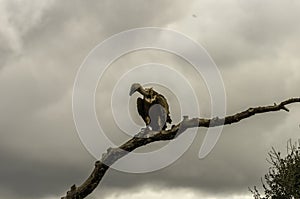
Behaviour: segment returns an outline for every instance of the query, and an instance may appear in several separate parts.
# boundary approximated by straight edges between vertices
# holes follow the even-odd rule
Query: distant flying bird
[[[147,128],[151,127],[152,130],[155,131],[165,130],[167,126],[166,123],[172,124],[171,123],[172,121],[170,116],[169,107],[168,103],[165,97],[162,95],[153,90],[153,88],[143,88],[140,84],[136,83],[134,83],[131,87],[129,95],[131,96],[133,93],[138,92],[143,95],[143,98],[138,98],[137,101],[137,109],[140,116],[141,116],[145,123]]]

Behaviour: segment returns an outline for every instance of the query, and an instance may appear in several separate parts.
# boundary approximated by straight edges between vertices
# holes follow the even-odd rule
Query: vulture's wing
[[[157,104],[159,104],[165,109],[167,114],[169,114],[169,106],[166,99],[163,95],[159,94],[158,95],[156,100],[157,102]]]
[[[157,99],[157,103],[161,105],[165,110],[164,109],[164,114],[166,114],[166,122],[171,123],[172,121],[169,114],[170,114],[169,107],[168,103],[166,99],[163,95],[159,94],[158,93]]]
[[[143,98],[138,98],[137,101],[137,109],[139,114],[142,118],[147,126],[148,124],[149,126],[150,120],[148,115],[149,105],[150,104],[144,104],[146,103],[145,100],[141,99]]]

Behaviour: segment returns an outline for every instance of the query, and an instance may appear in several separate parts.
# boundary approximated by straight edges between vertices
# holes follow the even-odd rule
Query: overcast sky
[[[129,29],[152,26],[172,29],[182,33],[196,41],[206,49],[218,67],[223,78],[227,97],[227,114],[232,114],[253,106],[272,104],[291,97],[299,97],[300,73],[300,11],[300,2],[293,0],[280,1],[276,0],[227,0],[222,2],[215,0],[124,0],[120,1],[112,0],[89,1],[69,0],[62,1],[54,0],[43,1],[37,0],[0,0],[0,122],[1,126],[0,151],[0,198],[19,199],[47,199],[58,198],[64,194],[72,184],[81,184],[91,172],[95,159],[83,145],[76,131],[72,113],[72,92],[76,74],[83,60],[94,47],[112,35]],[[144,174],[133,174],[110,170],[97,189],[87,198],[94,199],[103,198],[107,199],[144,198],[150,199],[165,198],[185,198],[190,199],[203,198],[216,199],[239,198],[252,198],[247,188],[260,184],[260,178],[268,171],[268,165],[265,159],[272,146],[284,151],[288,139],[295,141],[300,138],[300,105],[289,105],[290,112],[268,113],[252,117],[237,124],[225,127],[217,144],[211,153],[202,160],[198,159],[198,152],[207,129],[199,129],[196,139],[190,148],[181,158],[171,165],[161,170]],[[128,70],[134,66],[151,62],[162,63],[175,68],[188,78],[197,92],[202,117],[209,117],[209,96],[203,80],[192,77],[193,72],[189,70],[191,66],[178,57],[169,53],[152,50],[132,52],[113,63],[102,79],[108,85],[98,86],[96,94],[96,105],[98,120],[109,130],[116,133],[108,107],[114,83]],[[170,93],[166,93],[171,106],[171,115],[176,123],[181,119],[177,107],[178,103]],[[116,134],[111,136],[118,142],[124,142],[128,137]],[[135,112],[132,108],[133,119],[142,125]],[[173,80],[180,86],[180,82]]]

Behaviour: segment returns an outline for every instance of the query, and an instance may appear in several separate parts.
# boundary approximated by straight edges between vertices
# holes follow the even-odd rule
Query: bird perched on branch
[[[168,102],[164,96],[153,90],[153,88],[143,88],[140,84],[136,83],[134,83],[131,87],[129,95],[131,96],[133,93],[138,92],[143,95],[143,98],[138,98],[137,101],[137,109],[139,114],[142,118],[146,124],[146,128],[152,127],[150,128],[154,131],[156,131],[165,130],[167,126],[166,122],[167,123],[171,124],[172,121],[170,115]]]

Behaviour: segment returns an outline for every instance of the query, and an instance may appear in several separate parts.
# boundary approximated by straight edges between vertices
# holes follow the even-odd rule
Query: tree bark
[[[77,188],[74,184],[64,197],[61,197],[61,199],[82,199],[89,195],[98,185],[102,179],[109,167],[113,164],[119,159],[123,157],[135,149],[153,142],[158,141],[170,140],[174,139],[184,132],[189,128],[204,127],[208,128],[236,123],[242,120],[252,116],[256,114],[278,111],[283,110],[289,112],[289,109],[286,108],[286,105],[298,102],[300,102],[300,98],[292,98],[282,102],[279,104],[274,103],[274,105],[256,107],[254,108],[250,108],[244,111],[224,118],[220,118],[216,117],[211,119],[195,118],[189,119],[188,116],[184,116],[182,121],[176,125],[173,125],[170,130],[154,131],[149,130],[145,132],[140,132],[132,138],[117,148],[109,148],[106,153],[103,154],[101,160],[95,161],[95,168],[87,179],[83,184],[78,187]]]

